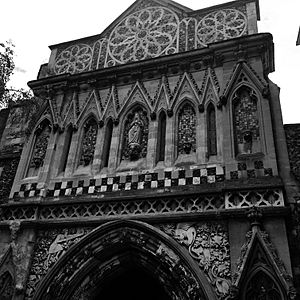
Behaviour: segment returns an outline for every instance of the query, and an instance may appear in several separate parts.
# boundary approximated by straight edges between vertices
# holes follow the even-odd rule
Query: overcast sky
[[[27,82],[36,78],[40,65],[47,62],[51,53],[48,46],[54,44],[101,33],[107,26],[134,2],[134,0],[27,0],[5,0],[1,2],[0,34],[0,43],[10,39],[15,45],[16,57],[15,56],[16,68],[10,84],[16,88],[27,87]],[[259,21],[259,32],[269,32],[273,34],[275,46],[275,72],[270,75],[271,80],[281,87],[281,100],[284,123],[300,123],[300,46],[295,47],[300,21],[299,17],[300,5],[300,0],[260,0],[261,21]],[[194,9],[198,9],[227,2],[222,0],[180,0],[176,2]]]

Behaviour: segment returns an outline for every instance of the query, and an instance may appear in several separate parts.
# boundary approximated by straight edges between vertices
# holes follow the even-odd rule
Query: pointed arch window
[[[0,276],[0,291],[1,299],[6,300],[11,300],[13,296],[14,290],[14,285],[12,275],[7,271]]]
[[[195,111],[193,107],[190,103],[187,103],[183,105],[183,107],[179,110],[178,119],[178,140],[177,144],[178,150],[178,154],[189,154],[196,151],[196,116]]]
[[[166,113],[163,111],[161,111],[160,115],[159,113],[158,126],[157,147],[157,162],[166,160],[165,159],[165,148],[166,130]]]
[[[266,274],[265,272],[261,271],[260,271],[253,275],[252,277],[249,281],[247,285],[245,290],[243,299],[246,300],[280,300],[284,299],[282,294],[278,286],[271,277]]]
[[[217,153],[217,143],[216,124],[216,114],[214,105],[211,103],[210,103],[207,108],[207,148],[208,154],[209,156],[218,154]]]
[[[59,173],[64,172],[66,168],[67,163],[70,150],[72,139],[73,134],[73,130],[72,126],[69,126],[66,132],[65,137],[62,154],[61,156],[61,160],[59,169]]]
[[[51,132],[51,126],[49,120],[45,119],[36,129],[34,139],[34,144],[32,153],[27,172],[27,177],[37,176],[40,169],[44,164],[44,160],[45,158],[49,140]]]
[[[250,88],[246,86],[243,86],[236,91],[233,100],[233,120],[234,124],[235,146],[237,154],[249,154],[259,152],[260,150],[259,138],[260,138],[259,126],[257,104],[257,97],[255,92]]]
[[[83,127],[83,134],[81,142],[82,144],[81,152],[80,157],[79,164],[85,166],[91,165],[93,161],[96,142],[98,129],[98,125],[96,121],[93,117],[90,117],[86,122]]]
[[[108,167],[108,164],[109,160],[111,143],[113,130],[113,123],[112,119],[109,119],[106,126],[105,131],[104,143],[103,150],[102,159],[103,163],[103,167]]]

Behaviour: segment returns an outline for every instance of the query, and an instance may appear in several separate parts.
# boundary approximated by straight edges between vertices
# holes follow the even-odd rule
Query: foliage
[[[34,96],[30,90],[8,88],[8,83],[15,67],[14,58],[14,46],[12,42],[6,42],[4,43],[0,43],[0,109],[8,106],[9,103],[31,99]]]

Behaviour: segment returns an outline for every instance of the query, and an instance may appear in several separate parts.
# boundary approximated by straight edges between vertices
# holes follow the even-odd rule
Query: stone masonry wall
[[[300,181],[300,124],[286,124],[288,125],[284,125],[286,136],[287,143],[290,162],[290,164],[292,172],[298,181]]]

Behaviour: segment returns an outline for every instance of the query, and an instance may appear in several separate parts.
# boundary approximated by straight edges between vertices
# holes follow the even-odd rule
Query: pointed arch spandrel
[[[233,276],[233,285],[238,291],[240,299],[246,300],[250,299],[246,293],[246,291],[250,289],[249,285],[253,284],[253,280],[259,280],[254,276],[262,275],[261,278],[265,277],[273,282],[274,290],[276,290],[280,298],[273,298],[279,300],[290,299],[288,296],[293,287],[291,277],[287,272],[283,263],[279,257],[274,246],[272,244],[267,233],[259,229],[250,231],[246,235],[246,241],[241,250],[241,256],[237,264],[237,268]],[[263,288],[263,283],[261,285]]]
[[[165,280],[172,280],[173,285],[173,289],[170,294],[174,300],[178,295],[182,299],[209,299],[214,300],[216,297],[210,285],[200,269],[190,256],[187,250],[182,247],[173,239],[153,226],[137,221],[130,221],[121,220],[107,223],[94,230],[83,238],[69,249],[50,270],[44,279],[40,284],[33,299],[51,299],[51,293],[55,293],[55,297],[61,299],[70,299],[75,292],[77,287],[85,280],[87,280],[89,272],[94,268],[112,259],[112,255],[115,256],[127,249],[134,253],[141,254],[149,263],[149,271],[153,270],[153,263],[160,262],[157,267],[158,273],[163,272]]]

